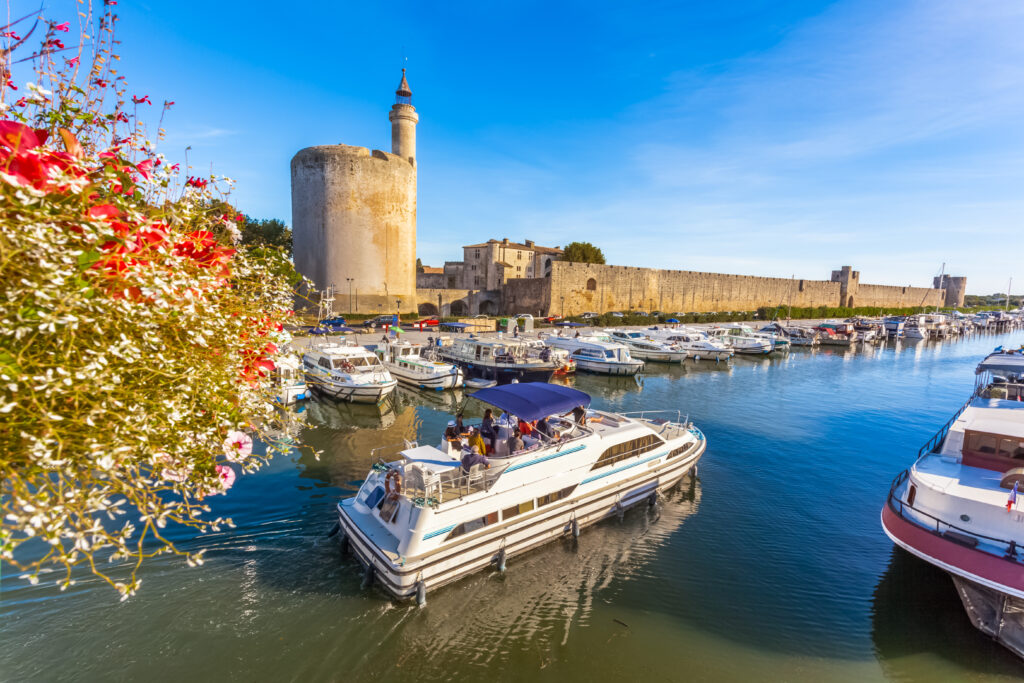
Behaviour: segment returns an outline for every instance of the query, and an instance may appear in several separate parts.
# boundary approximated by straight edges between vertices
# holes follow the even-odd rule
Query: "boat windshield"
[[[338,369],[344,369],[347,364],[358,369],[364,369],[368,367],[375,368],[381,365],[376,357],[356,356],[345,358],[337,358],[333,359],[333,368]]]

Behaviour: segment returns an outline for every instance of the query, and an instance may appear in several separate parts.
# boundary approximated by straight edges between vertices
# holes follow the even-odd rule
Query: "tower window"
[[[588,278],[586,285],[586,289],[592,291],[596,290],[597,286],[596,279],[592,278]]]

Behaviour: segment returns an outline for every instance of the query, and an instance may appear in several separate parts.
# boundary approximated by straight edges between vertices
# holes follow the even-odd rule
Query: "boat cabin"
[[[964,432],[962,449],[963,465],[1002,472],[1024,466],[1024,409],[987,408],[973,407],[964,427]]]

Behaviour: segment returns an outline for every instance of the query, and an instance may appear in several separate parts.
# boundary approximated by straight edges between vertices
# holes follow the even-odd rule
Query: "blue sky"
[[[123,71],[135,92],[178,102],[167,121],[166,154],[181,159],[188,144],[193,167],[237,178],[236,203],[250,215],[290,219],[289,160],[303,146],[340,143],[390,149],[389,111],[404,51],[420,121],[418,135],[419,193],[418,250],[428,265],[461,257],[460,245],[501,237],[553,245],[586,239],[603,248],[609,263],[827,280],[830,270],[851,263],[865,282],[925,285],[946,261],[948,273],[968,275],[970,293],[1004,291],[1011,275],[1024,292],[1024,126],[1024,3],[1007,1],[835,2],[473,2],[140,3],[120,1]],[[53,0],[46,11],[53,19],[72,12],[70,2]]]

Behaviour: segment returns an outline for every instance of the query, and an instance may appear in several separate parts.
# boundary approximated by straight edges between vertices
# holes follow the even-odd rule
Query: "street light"
[[[353,310],[352,285],[354,278],[346,278],[349,286],[349,296],[350,302],[349,311],[350,313],[354,312]]]
[[[561,295],[561,317],[565,318],[564,317],[564,301],[565,297]]]

